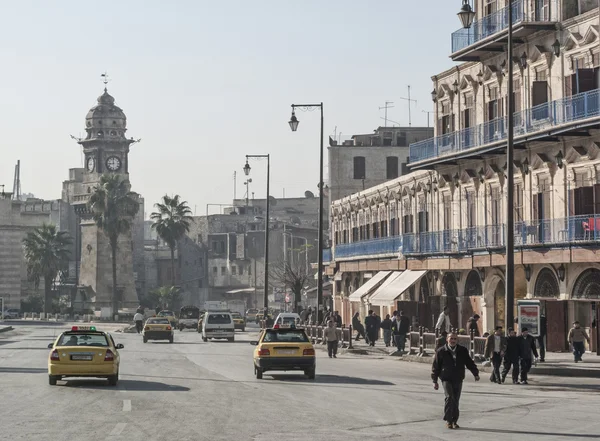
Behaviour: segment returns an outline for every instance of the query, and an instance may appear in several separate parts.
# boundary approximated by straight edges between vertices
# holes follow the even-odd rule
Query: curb
[[[6,327],[0,328],[0,333],[9,331],[13,330],[13,327],[12,326],[8,326]]]

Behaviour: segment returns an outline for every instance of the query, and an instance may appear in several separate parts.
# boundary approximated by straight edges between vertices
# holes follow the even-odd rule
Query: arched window
[[[559,286],[558,281],[553,271],[548,268],[543,268],[539,273],[536,280],[534,291],[534,297],[549,297],[554,298],[559,296]]]
[[[575,299],[600,299],[600,270],[599,270],[593,268],[586,270],[578,277],[573,289],[572,297]]]

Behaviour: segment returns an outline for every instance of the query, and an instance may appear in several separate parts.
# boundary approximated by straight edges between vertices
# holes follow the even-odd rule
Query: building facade
[[[488,331],[496,325],[513,326],[504,322],[504,284],[506,219],[509,208],[515,215],[515,299],[539,299],[548,323],[547,345],[550,350],[567,350],[566,334],[574,318],[594,334],[592,349],[598,348],[596,329],[600,302],[600,97],[598,74],[600,63],[598,8],[585,1],[523,0],[514,1],[514,60],[507,60],[505,51],[507,28],[505,1],[476,1],[477,18],[470,29],[462,29],[452,34],[452,60],[465,62],[432,78],[436,136],[410,145],[410,174],[334,202],[331,211],[333,246],[329,272],[343,275],[336,285],[336,304],[348,315],[372,306],[383,314],[399,308],[410,311],[413,321],[431,329],[442,306],[449,305],[453,325],[461,329],[475,312],[481,316],[481,331]],[[507,63],[513,62],[515,163],[506,163]],[[506,188],[506,167],[515,167],[515,187]],[[514,193],[514,207],[505,205],[508,191]]]

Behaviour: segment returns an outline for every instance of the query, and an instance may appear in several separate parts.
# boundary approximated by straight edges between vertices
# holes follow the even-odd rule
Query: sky
[[[133,190],[144,196],[148,215],[163,194],[179,194],[199,216],[206,213],[207,204],[230,204],[234,195],[234,172],[237,172],[236,197],[245,197],[243,168],[246,155],[271,154],[271,196],[302,197],[307,189],[316,194],[319,172],[319,112],[296,112],[301,125],[293,134],[288,125],[292,103],[324,103],[325,137],[341,133],[342,139],[358,133],[370,133],[383,123],[385,101],[394,101],[387,118],[408,126],[407,86],[411,85],[412,126],[427,126],[427,111],[431,111],[432,76],[454,66],[449,57],[452,32],[460,27],[457,15],[461,0],[432,0],[428,2],[407,0],[171,0],[104,0],[100,2],[21,0],[0,2],[0,132],[0,183],[11,192],[15,163],[21,159],[21,191],[46,199],[58,199],[69,169],[83,166],[81,148],[69,135],[84,136],[85,115],[102,92],[101,73],[109,72],[108,90],[128,117],[128,136],[142,141],[131,148],[129,172]],[[266,161],[252,160],[250,191],[258,198],[266,195]],[[209,206],[211,215],[220,208]]]

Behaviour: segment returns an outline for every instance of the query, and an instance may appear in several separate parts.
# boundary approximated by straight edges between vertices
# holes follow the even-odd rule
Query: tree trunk
[[[176,286],[175,273],[175,257],[174,253],[175,247],[173,246],[170,247],[171,255],[171,286]]]
[[[47,320],[48,316],[48,315],[51,311],[51,295],[52,279],[48,276],[44,277],[44,311],[45,317]]]
[[[113,320],[115,314],[118,314],[117,290],[117,269],[116,258],[117,250],[116,241],[111,241],[112,270],[112,277],[113,281],[112,292],[112,310]]]

